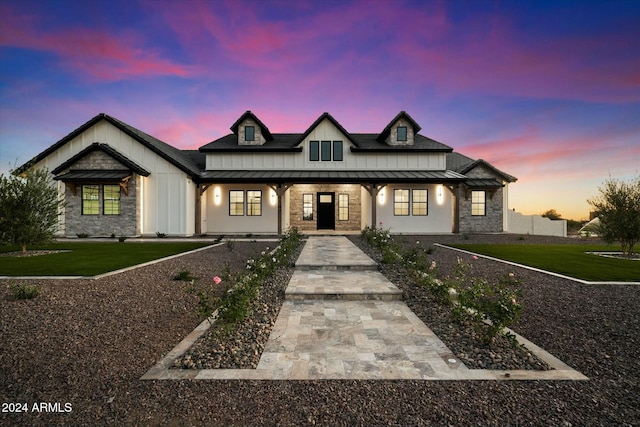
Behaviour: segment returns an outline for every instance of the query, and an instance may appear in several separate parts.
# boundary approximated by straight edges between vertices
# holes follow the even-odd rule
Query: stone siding
[[[140,214],[138,206],[140,179],[142,179],[134,173],[127,184],[128,196],[121,189],[120,210],[120,215],[103,215],[103,183],[92,183],[87,185],[99,185],[99,213],[95,215],[82,215],[82,185],[75,184],[75,195],[71,185],[65,185],[65,200],[67,204],[65,208],[65,236],[74,237],[81,233],[85,233],[93,237],[107,237],[113,234],[117,237],[122,236],[135,236],[140,234],[139,224]],[[123,170],[128,168],[102,151],[93,151],[78,161],[70,168],[61,173],[65,173],[71,170]]]
[[[297,184],[290,188],[289,192],[290,196],[290,227],[296,227],[301,231],[309,231],[317,229],[317,192],[335,192],[335,231],[356,231],[361,229],[361,196],[360,185],[356,184]],[[339,194],[349,194],[349,219],[345,221],[338,220]],[[313,194],[313,220],[303,220],[303,204],[302,206],[303,194]]]
[[[473,233],[504,232],[503,192],[503,188],[498,188],[495,192],[492,190],[484,190],[486,195],[485,216],[472,216],[472,207],[471,190],[466,190],[464,185],[461,185],[459,190],[460,210],[460,233]],[[478,167],[464,174],[470,178],[494,178],[501,182],[501,178],[497,176],[490,171],[482,167]]]
[[[238,130],[238,141],[239,145],[263,145],[266,141],[265,137],[261,134],[261,127],[253,120],[248,118],[243,121]],[[245,137],[245,126],[254,126],[254,141],[247,141]]]
[[[404,119],[405,118],[401,118],[393,124],[391,128],[389,136],[386,139],[386,143],[389,145],[414,145],[414,131],[413,127],[410,122]],[[407,129],[407,141],[398,141],[397,136],[397,128],[404,125]]]

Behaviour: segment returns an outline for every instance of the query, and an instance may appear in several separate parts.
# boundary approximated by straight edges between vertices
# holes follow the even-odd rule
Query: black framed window
[[[424,216],[428,215],[428,189],[412,189],[412,214],[415,216]]]
[[[245,126],[245,140],[248,141],[255,141],[255,127],[253,126]]]
[[[99,185],[82,185],[82,215],[99,215]]]
[[[319,141],[310,141],[309,144],[309,160],[312,161],[319,161],[320,158],[319,153]]]
[[[261,216],[262,212],[261,210],[262,204],[262,190],[247,190],[247,208],[246,212],[247,216]]]
[[[338,194],[338,221],[349,221],[349,194]]]
[[[121,211],[121,189],[119,185],[103,185],[103,215],[120,215]]]
[[[330,141],[321,141],[321,161],[331,161],[331,148],[332,142]]]
[[[471,198],[471,210],[472,216],[482,216],[486,215],[486,191],[472,191]]]
[[[341,141],[333,141],[333,160],[336,161],[342,161],[343,159],[343,142]]]
[[[244,191],[240,190],[229,190],[229,216],[244,216]]]
[[[397,140],[400,141],[407,141],[407,127],[405,126],[398,126],[397,131]]]
[[[409,189],[394,189],[394,216],[409,216]]]
[[[309,193],[304,193],[303,196],[303,204],[302,202],[303,210],[303,220],[308,221],[312,221],[313,219],[313,194]]]

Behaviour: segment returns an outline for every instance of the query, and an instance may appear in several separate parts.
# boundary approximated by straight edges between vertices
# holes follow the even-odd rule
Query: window
[[[412,214],[415,216],[426,216],[428,213],[428,189],[412,189]]]
[[[309,150],[309,160],[312,161],[319,161],[319,141],[310,141]]]
[[[99,185],[82,185],[82,215],[99,215]]]
[[[485,191],[472,191],[472,197],[471,204],[472,216],[484,216],[486,213],[486,195]]]
[[[229,216],[244,216],[244,191],[240,190],[229,190]]]
[[[247,216],[261,216],[261,205],[262,195],[261,197],[262,192],[259,190],[251,190],[247,192]]]
[[[120,198],[121,194],[119,185],[104,185],[103,190],[103,215],[119,215],[121,212],[121,202]]]
[[[409,189],[394,189],[394,215],[399,216],[409,216]]]
[[[397,129],[397,140],[400,141],[407,141],[407,127],[405,126],[399,126]]]
[[[342,161],[343,159],[343,145],[342,141],[333,141],[333,160],[336,161]]]
[[[255,141],[255,127],[253,126],[245,126],[245,141]]]
[[[312,221],[313,219],[313,194],[309,193],[305,193],[304,195],[303,193],[303,220],[308,221]]]
[[[349,221],[349,194],[339,194],[338,199],[338,221]]]
[[[331,161],[331,141],[321,141],[321,160],[324,161]]]

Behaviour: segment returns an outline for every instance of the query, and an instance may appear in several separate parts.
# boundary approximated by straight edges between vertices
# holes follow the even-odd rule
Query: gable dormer
[[[238,139],[238,145],[262,145],[267,141],[273,140],[273,137],[268,129],[252,112],[248,110],[232,125],[231,129]]]
[[[378,137],[377,140],[391,146],[404,145],[414,145],[415,137],[421,128],[405,111],[401,111],[387,126]]]

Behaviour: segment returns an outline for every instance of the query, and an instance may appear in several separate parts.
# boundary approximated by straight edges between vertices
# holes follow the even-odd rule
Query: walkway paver
[[[516,335],[529,349],[555,369],[551,371],[499,371],[468,369],[424,323],[400,300],[402,292],[377,271],[377,264],[346,238],[341,236],[310,236],[296,263],[296,269],[286,291],[286,298],[256,369],[176,370],[170,368],[174,359],[178,357],[207,330],[208,324],[204,322],[160,362],[144,375],[142,379],[272,379],[276,380],[337,379],[427,379],[438,380],[487,379],[587,379],[582,375],[543,350]]]

